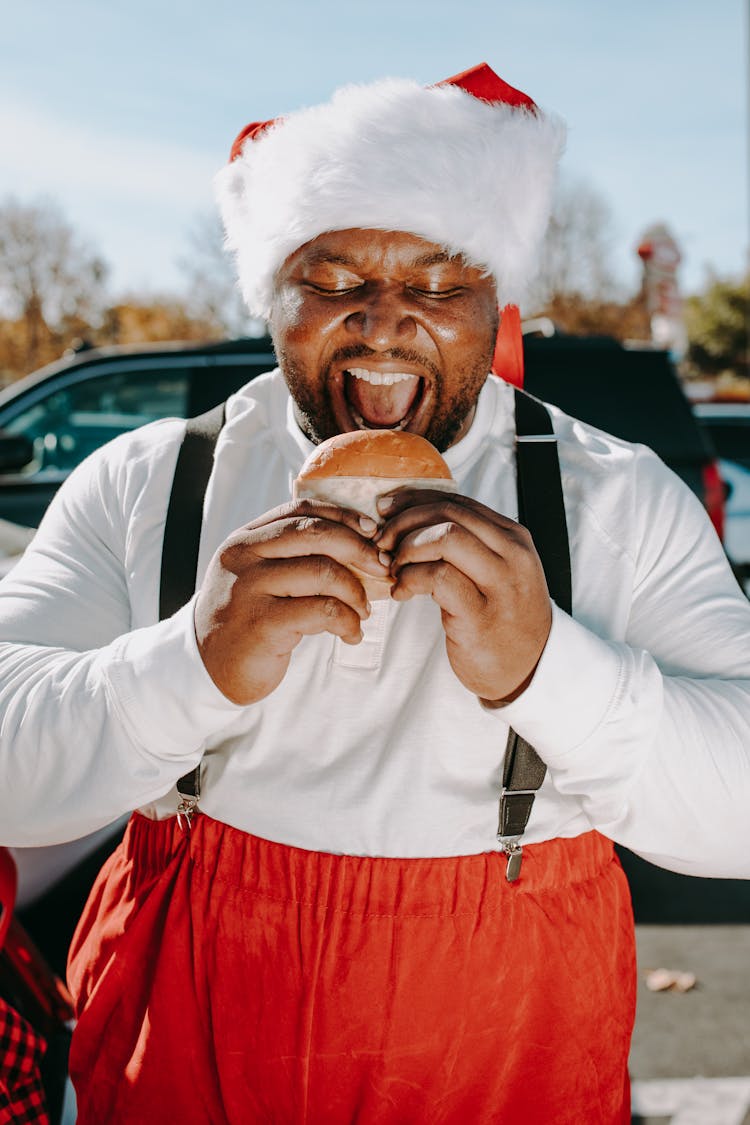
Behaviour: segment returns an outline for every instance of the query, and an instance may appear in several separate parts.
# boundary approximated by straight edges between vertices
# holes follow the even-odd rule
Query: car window
[[[157,419],[173,416],[186,416],[190,370],[181,368],[135,370],[124,368],[114,372],[89,378],[51,392],[47,397],[38,400],[3,425],[5,433],[28,436],[33,445],[34,459],[23,471],[24,475],[32,475],[51,470],[69,471],[98,447],[120,434]]]

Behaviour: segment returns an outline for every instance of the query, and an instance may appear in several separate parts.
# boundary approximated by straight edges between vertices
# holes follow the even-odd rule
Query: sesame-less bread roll
[[[449,469],[437,450],[425,438],[403,431],[377,430],[359,430],[337,435],[321,443],[308,457],[294,483],[293,497],[325,500],[356,511],[382,522],[376,503],[378,498],[399,488],[435,488],[451,492],[457,491]],[[362,582],[370,600],[388,598],[393,579],[380,580],[352,568]]]

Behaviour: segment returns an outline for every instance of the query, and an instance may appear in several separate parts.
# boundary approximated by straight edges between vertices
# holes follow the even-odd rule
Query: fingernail
[[[389,510],[395,502],[395,498],[391,496],[385,496],[377,499],[376,504],[379,511],[383,513]]]
[[[378,552],[378,556],[379,560],[384,567],[389,567],[392,561],[392,554],[382,550]]]
[[[378,525],[376,521],[369,517],[362,515],[359,519],[359,524],[362,531],[368,534],[372,534],[377,529]]]

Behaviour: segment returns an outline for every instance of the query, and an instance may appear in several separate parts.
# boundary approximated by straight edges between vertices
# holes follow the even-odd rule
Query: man
[[[186,1122],[622,1123],[629,1121],[627,1055],[634,1011],[633,927],[626,882],[612,852],[613,838],[669,868],[706,875],[746,875],[749,838],[744,810],[750,772],[749,612],[697,500],[650,454],[552,412],[565,499],[572,574],[572,615],[552,602],[532,536],[517,522],[514,389],[491,375],[499,308],[520,299],[542,234],[563,127],[483,67],[435,88],[397,81],[341,90],[330,103],[243,132],[219,184],[224,218],[250,309],[269,318],[280,367],[231,398],[206,494],[195,599],[158,623],[159,569],[168,499],[184,423],[167,420],[116,441],[77,471],[50,510],[32,548],[1,591],[4,833],[12,843],[64,840],[138,807],[123,845],[102,873],[73,944],[70,977],[81,1010],[71,1060],[82,1122],[159,1121],[167,1112]],[[289,500],[293,478],[316,442],[344,430],[386,427],[422,433],[443,452],[460,492],[399,491],[381,504],[382,525],[330,503]],[[535,748],[546,767],[525,831],[496,833],[509,727]],[[369,604],[351,568],[396,579],[391,600]],[[201,762],[201,801],[181,799],[174,783]]]

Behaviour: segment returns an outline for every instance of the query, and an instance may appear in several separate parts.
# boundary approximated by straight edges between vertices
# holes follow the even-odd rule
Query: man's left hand
[[[420,594],[430,595],[441,609],[448,658],[454,671],[466,688],[491,705],[510,702],[528,686],[547,642],[552,620],[551,604],[541,563],[527,529],[472,499],[434,490],[403,490],[377,502],[385,522],[376,546],[392,555],[391,574],[396,580],[391,597],[400,602]]]

